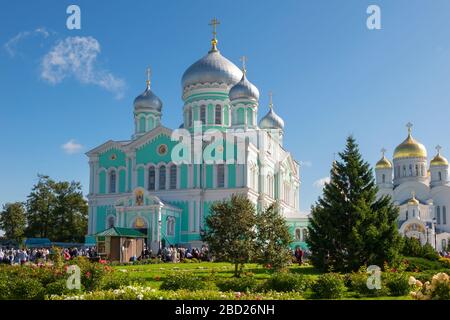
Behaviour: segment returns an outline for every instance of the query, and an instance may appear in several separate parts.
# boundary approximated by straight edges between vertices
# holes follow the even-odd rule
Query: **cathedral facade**
[[[385,150],[382,150],[383,156],[377,163],[375,168],[377,185],[379,189],[378,196],[389,195],[399,210],[398,227],[401,234],[408,237],[414,237],[420,240],[422,244],[429,243],[438,251],[446,250],[450,236],[450,185],[448,179],[448,160],[441,155],[440,146],[436,147],[437,153],[428,164],[426,147],[413,138],[411,130],[412,125],[408,124],[408,136],[402,143],[395,148],[392,163],[384,154]]]
[[[161,100],[153,91],[148,76],[146,90],[134,100],[133,113],[135,128],[131,139],[122,141],[109,141],[88,152],[90,173],[88,238],[92,239],[94,235],[113,226],[137,229],[147,235],[147,245],[154,251],[167,245],[198,246],[202,245],[201,234],[205,227],[205,219],[210,213],[210,207],[216,201],[227,199],[233,194],[242,194],[249,198],[258,210],[262,210],[274,202],[288,222],[294,240],[292,247],[305,245],[307,217],[299,213],[299,201],[300,176],[298,164],[283,146],[284,120],[275,113],[271,99],[268,112],[258,122],[259,102],[259,90],[246,78],[245,59],[242,70],[221,54],[217,47],[215,32],[209,52],[185,71],[182,77],[183,122],[178,129],[169,129],[163,125],[162,113],[174,114],[176,109],[164,108]],[[206,132],[211,133],[206,140]]]

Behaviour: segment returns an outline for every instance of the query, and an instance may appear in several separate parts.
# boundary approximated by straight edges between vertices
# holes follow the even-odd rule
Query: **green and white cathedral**
[[[113,226],[138,229],[147,235],[147,245],[155,252],[161,247],[173,245],[198,247],[202,245],[201,233],[204,228],[204,221],[213,202],[228,198],[233,194],[245,194],[254,204],[258,211],[275,202],[288,223],[294,240],[292,247],[305,246],[304,240],[307,232],[308,217],[299,212],[299,192],[300,184],[299,165],[283,146],[284,122],[275,112],[271,100],[268,111],[258,122],[259,102],[259,91],[246,77],[245,63],[242,70],[221,54],[217,47],[217,40],[214,33],[211,48],[207,54],[188,68],[182,76],[183,123],[176,131],[163,126],[163,113],[174,114],[178,107],[171,106],[163,108],[163,103],[152,90],[149,77],[145,91],[134,100],[133,113],[135,128],[131,139],[120,141],[108,141],[88,152],[90,171],[88,239],[97,233]],[[188,134],[193,146],[198,140],[197,129],[213,131],[224,137],[230,132],[239,131],[245,138],[241,144],[227,138],[220,145],[212,146],[217,139],[208,144],[201,140],[200,152],[194,152],[191,161],[174,161],[173,154],[181,142],[173,139],[176,132],[182,131]],[[203,153],[210,153],[210,157],[224,161],[208,161],[207,157],[197,157]]]

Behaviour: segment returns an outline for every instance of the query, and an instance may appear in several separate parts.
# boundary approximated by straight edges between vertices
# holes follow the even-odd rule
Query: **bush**
[[[356,272],[347,275],[347,282],[346,286],[352,291],[354,292],[359,296],[373,297],[376,296],[384,296],[388,295],[388,291],[385,285],[381,284],[381,289],[371,289],[367,286],[367,282],[369,274],[362,271]]]
[[[406,266],[406,271],[419,272],[429,270],[438,270],[443,268],[443,264],[439,261],[433,261],[428,259],[417,257],[406,257],[405,260],[407,267]]]
[[[67,287],[67,280],[63,279],[50,283],[46,286],[45,290],[46,295],[55,295],[72,294],[77,292],[79,290],[73,291],[75,290],[69,290]]]
[[[216,284],[219,289],[224,292],[230,291],[237,292],[251,292],[255,291],[258,285],[258,282],[252,277],[246,277],[236,278],[232,277],[234,278],[230,278],[217,281]]]
[[[133,281],[133,280],[128,273],[126,273],[114,271],[103,278],[101,283],[100,286],[102,290],[117,289],[121,287],[129,285],[137,281]]]
[[[409,279],[408,275],[402,272],[389,272],[384,274],[384,283],[389,290],[390,295],[393,296],[402,296],[406,295],[410,292],[410,288]]]
[[[10,299],[17,300],[40,300],[44,299],[45,295],[45,290],[42,284],[38,280],[30,278],[17,278],[15,282],[10,283],[11,288],[10,295]]]
[[[272,277],[265,282],[264,288],[267,292],[271,290],[281,292],[292,292],[290,291],[302,292],[302,293],[312,286],[312,281],[308,278],[302,275],[298,275],[287,273],[274,273]]]
[[[346,288],[344,283],[344,279],[342,275],[335,273],[325,273],[327,274],[320,275],[316,282],[312,285],[312,289],[316,298],[327,299],[336,299],[340,298],[345,294]]]
[[[426,244],[422,246],[418,239],[413,238],[403,237],[403,243],[402,254],[405,256],[416,257],[420,257],[425,258],[431,260],[439,260],[439,255],[430,244]]]
[[[176,290],[185,289],[193,291],[197,290],[201,290],[206,288],[206,283],[200,278],[196,276],[191,273],[176,273],[178,274],[173,274],[164,279],[163,283],[161,285],[160,290]]]
[[[104,278],[110,270],[110,267],[96,262],[91,262],[88,258],[84,257],[77,257],[69,262],[70,266],[76,264],[80,268],[81,276],[81,283],[84,288],[88,291],[93,291],[91,290],[99,289]]]
[[[438,300],[450,300],[450,277],[445,273],[438,273],[433,276],[431,283],[427,281],[423,284],[412,277],[411,276],[410,283],[413,283],[415,280],[415,285],[417,289],[414,293],[414,290],[411,294],[414,299],[421,300],[431,300],[429,299]]]

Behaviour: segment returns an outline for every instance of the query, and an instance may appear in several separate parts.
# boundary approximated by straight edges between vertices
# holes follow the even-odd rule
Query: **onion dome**
[[[415,194],[413,192],[412,198],[408,201],[408,205],[419,205],[419,201],[415,198]]]
[[[162,102],[153,92],[150,88],[150,71],[148,68],[147,73],[148,71],[147,86],[144,92],[134,99],[134,109],[137,111],[150,111],[152,110],[160,112],[162,111]]]
[[[243,99],[257,102],[259,99],[259,90],[247,79],[246,74],[245,61],[245,57],[242,57],[243,65],[242,73],[243,73],[241,80],[229,90],[229,97],[230,101],[241,99]]]
[[[424,145],[414,139],[411,134],[411,130],[412,124],[409,123],[407,126],[408,128],[408,135],[406,139],[399,145],[395,148],[394,155],[394,159],[409,158],[427,158],[427,151]]]
[[[269,112],[261,119],[259,123],[259,127],[262,129],[279,129],[283,130],[284,128],[284,123],[283,119],[276,114],[273,109],[272,99],[272,95],[270,95]]]
[[[190,66],[184,73],[182,77],[182,84],[183,90],[191,85],[211,83],[226,84],[231,86],[237,84],[242,77],[242,73],[240,69],[226,58],[222,56],[217,48],[216,26],[221,23],[214,18],[210,24],[213,28],[213,38],[211,42],[212,47],[208,54]]]
[[[436,147],[437,151],[437,155],[431,160],[430,165],[431,166],[448,166],[448,160],[440,154],[440,151],[441,147],[439,146]]]
[[[382,153],[382,157],[376,164],[375,169],[390,169],[392,168],[392,164],[385,156],[386,149],[383,148],[381,151]]]
[[[392,168],[392,164],[384,155],[376,164],[376,169],[390,169]]]
[[[183,89],[192,85],[210,83],[217,83],[221,84],[224,83],[228,85],[233,85],[239,82],[242,77],[242,73],[240,69],[225,57],[223,57],[217,49],[213,49],[208,52],[208,54],[190,66],[184,73],[182,77],[182,85]]]

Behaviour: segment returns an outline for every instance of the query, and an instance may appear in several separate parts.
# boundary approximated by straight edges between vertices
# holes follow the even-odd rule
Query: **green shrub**
[[[371,289],[367,286],[367,282],[369,275],[368,273],[360,272],[355,272],[347,275],[347,281],[346,285],[348,289],[354,292],[359,296],[373,297],[376,296],[383,296],[388,295],[388,289],[382,283],[380,289]]]
[[[10,299],[19,300],[40,300],[44,299],[45,295],[45,290],[42,284],[38,280],[30,278],[16,278],[14,282],[10,282],[11,289],[10,294]]]
[[[51,295],[58,295],[71,294],[75,294],[80,291],[77,290],[75,291],[67,288],[67,280],[63,279],[60,279],[60,280],[50,283],[45,287],[45,291],[46,295],[50,296]]]
[[[256,279],[252,277],[246,277],[236,278],[232,277],[234,278],[229,278],[220,280],[216,282],[217,287],[222,291],[225,292],[229,291],[238,292],[253,292],[257,289],[258,283]]]
[[[100,286],[102,290],[117,289],[121,287],[126,286],[139,281],[134,280],[128,273],[126,273],[114,271],[103,278],[101,283]]]
[[[431,260],[439,260],[439,255],[433,247],[428,243],[422,246],[418,239],[405,237],[403,239],[403,244],[401,253],[405,256],[414,257],[420,257],[425,258]]]
[[[182,272],[184,273],[179,273],[168,275],[163,281],[160,288],[162,290],[176,290],[185,289],[193,291],[205,289],[207,285],[205,281],[191,273],[186,273]]]
[[[344,279],[342,275],[335,273],[325,273],[327,274],[320,275],[316,281],[312,286],[313,293],[316,298],[327,299],[336,299],[340,298],[345,294],[346,288],[344,283]]]
[[[425,258],[417,257],[406,257],[405,260],[407,264],[407,266],[406,271],[419,272],[429,270],[438,270],[444,268],[443,263],[442,263],[438,261],[433,261]]]
[[[297,275],[289,273],[283,273],[276,273],[272,275],[272,277],[267,280],[264,285],[264,289],[267,291],[273,290],[279,292],[289,292],[293,291],[300,292],[304,292],[312,286],[312,281],[308,278],[302,275]]]
[[[384,276],[383,282],[389,290],[389,294],[392,296],[403,296],[409,294],[411,288],[409,284],[409,277],[406,273],[400,272],[388,272],[383,274]]]

